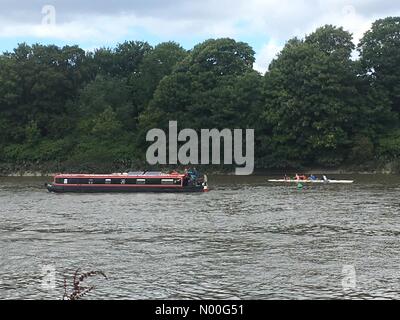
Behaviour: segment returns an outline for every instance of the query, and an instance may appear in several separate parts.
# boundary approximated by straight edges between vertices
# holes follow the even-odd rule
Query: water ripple
[[[194,195],[174,194],[120,194],[56,195],[47,193],[43,188],[44,179],[0,179],[0,299],[58,299],[62,297],[64,275],[71,276],[78,266],[84,270],[100,269],[107,273],[109,281],[96,280],[96,290],[88,299],[399,299],[400,285],[399,263],[400,231],[398,219],[400,212],[398,178],[359,176],[353,186],[312,186],[302,190],[292,187],[267,184],[265,177],[211,177],[212,192]],[[48,291],[41,287],[42,268],[45,264],[56,267],[56,289]],[[342,286],[342,269],[344,265],[354,265],[357,276],[357,287],[345,292]]]

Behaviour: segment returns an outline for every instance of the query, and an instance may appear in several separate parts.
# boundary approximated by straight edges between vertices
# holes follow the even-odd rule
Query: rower
[[[189,175],[192,180],[197,180],[198,176],[198,172],[197,172],[196,168],[189,168],[191,169],[187,170],[187,174]]]
[[[310,175],[309,180],[314,181],[318,180],[317,179],[317,177],[315,175],[311,174],[311,177]]]
[[[304,185],[299,181],[297,185],[297,188],[300,190],[304,188]]]
[[[327,179],[326,175],[323,175],[323,181],[325,182],[329,182],[328,177]]]
[[[302,190],[306,189],[306,185],[305,187],[306,181],[304,180],[301,180],[297,181],[297,188],[298,190]]]

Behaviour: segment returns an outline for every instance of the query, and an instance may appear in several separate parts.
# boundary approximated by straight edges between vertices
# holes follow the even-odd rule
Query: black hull
[[[169,187],[124,187],[112,186],[114,187],[106,186],[71,186],[65,185],[61,186],[49,184],[47,184],[46,187],[49,192],[60,193],[187,193],[204,192],[204,187],[202,186]]]

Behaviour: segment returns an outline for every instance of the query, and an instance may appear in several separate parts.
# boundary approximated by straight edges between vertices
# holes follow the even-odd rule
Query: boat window
[[[68,184],[68,179],[64,179],[64,184]]]
[[[161,184],[164,185],[173,185],[174,183],[174,179],[161,179]]]
[[[150,178],[146,179],[146,184],[151,185],[158,185],[162,184],[161,179],[153,178]]]
[[[126,184],[126,179],[121,179],[121,184]]]
[[[144,179],[137,179],[137,184],[146,184],[146,180]]]
[[[111,184],[111,179],[105,179],[105,183],[107,184]]]

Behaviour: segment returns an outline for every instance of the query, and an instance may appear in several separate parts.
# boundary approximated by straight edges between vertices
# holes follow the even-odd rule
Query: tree
[[[21,120],[20,115],[16,111],[19,98],[22,93],[22,89],[18,84],[19,80],[19,76],[16,70],[15,61],[6,55],[1,55],[0,58],[0,126],[1,130],[0,141],[0,145],[4,145],[10,141],[23,139],[23,129],[18,124]]]
[[[249,110],[254,108],[254,100],[260,99],[260,95],[248,100],[247,92],[240,91],[239,86],[242,85],[249,88],[249,79],[254,80],[253,86],[259,83],[260,76],[251,68],[254,61],[254,52],[249,45],[229,39],[210,39],[196,46],[182,62],[177,64],[172,74],[163,78],[154,94],[153,98],[140,118],[140,141],[144,141],[145,133],[151,128],[167,128],[169,120],[177,120],[180,126],[196,129],[207,128],[224,128],[228,126],[240,127],[248,117]]]
[[[118,118],[127,129],[133,129],[134,125],[134,117],[135,115],[130,97],[129,87],[128,86],[125,78],[114,77],[99,75],[94,80],[86,85],[82,90],[77,102],[79,106],[78,111],[78,118],[84,121],[103,112],[107,107],[111,107],[116,113]]]
[[[341,164],[366,164],[370,161],[395,162],[399,160],[400,74],[400,17],[390,17],[375,22],[359,43],[360,60],[352,59],[354,48],[351,34],[339,27],[325,25],[302,39],[290,39],[264,76],[253,70],[254,51],[248,44],[227,38],[206,40],[187,52],[176,42],[165,42],[153,47],[143,41],[127,41],[112,48],[101,48],[89,54],[77,46],[34,45],[20,44],[12,51],[0,55],[0,161],[18,163],[63,162],[68,167],[95,171],[99,169],[114,170],[116,162],[125,165],[133,160],[141,160],[146,143],[145,136],[148,130],[154,128],[167,129],[169,120],[177,120],[180,128],[206,129],[243,128],[255,129],[257,164],[265,168],[310,165],[337,166]]]
[[[375,88],[380,91],[386,93],[391,101],[391,108],[398,116],[400,112],[400,17],[390,17],[378,20],[373,23],[371,30],[368,31],[361,40],[358,49],[360,53],[360,59],[364,74]]]
[[[166,76],[170,75],[177,63],[181,61],[186,57],[187,53],[180,45],[174,42],[165,42],[154,47],[154,49],[144,56],[137,72],[131,74],[128,82],[131,92],[131,97],[134,110],[132,111],[131,115],[135,120],[136,123],[139,115],[145,108],[152,98],[157,87],[162,79]]]
[[[102,48],[95,50],[92,56],[91,68],[92,68],[94,75],[100,74],[113,77],[128,77],[133,73],[138,72],[139,67],[143,59],[153,48],[146,42],[136,41],[126,41],[117,45],[115,49],[109,48]]]
[[[65,134],[60,128],[60,123],[67,121],[69,111],[66,107],[67,101],[76,97],[84,80],[80,68],[85,58],[85,52],[77,47],[67,47],[60,48],[52,45],[46,46],[36,44],[31,47],[25,44],[20,44],[13,52],[5,54],[10,75],[7,86],[6,102],[8,119],[12,123],[20,125],[26,125],[32,120],[36,122],[43,136],[59,137]]]
[[[252,112],[262,103],[261,76],[251,68],[254,61],[254,52],[249,45],[229,39],[210,39],[196,46],[185,59],[176,65],[171,75],[164,77],[160,82],[148,106],[140,116],[137,140],[138,147],[144,149],[147,144],[145,139],[147,131],[153,128],[167,129],[169,120],[177,120],[179,128],[191,128],[196,130],[218,128],[216,129],[254,127],[250,120],[256,118]],[[249,95],[254,92],[254,96]]]
[[[357,122],[358,95],[356,74],[350,56],[352,47],[350,41],[351,35],[342,30],[327,26],[308,36],[305,40],[293,39],[288,42],[276,60],[271,63],[269,70],[265,76],[265,91],[266,101],[265,116],[267,129],[266,134],[270,134],[266,152],[275,156],[268,158],[273,166],[294,166],[310,164],[318,164],[328,166],[342,163],[350,143],[349,139]]]
[[[115,50],[117,71],[120,76],[128,77],[132,73],[138,72],[140,64],[141,64],[145,56],[151,52],[152,48],[147,42],[137,41],[125,41],[124,43],[118,44]]]
[[[247,71],[252,69],[254,61],[255,63],[254,50],[249,45],[243,42],[236,42],[235,40],[227,38],[222,38],[220,39],[211,39],[207,40],[202,43],[195,46],[188,57],[180,64],[179,69],[184,72],[186,71],[192,74],[197,74],[211,71],[215,75],[235,75],[242,74]]]
[[[345,31],[342,27],[338,28],[332,25],[326,25],[319,28],[314,32],[309,35],[305,37],[305,42],[316,46],[319,50],[329,55],[336,55],[340,59],[347,60],[352,53],[355,48],[355,46],[352,40],[352,36],[349,32]]]
[[[110,140],[117,140],[122,129],[122,125],[118,120],[116,114],[109,105],[101,114],[94,118],[93,122],[93,126],[90,133],[94,135],[97,138],[101,140],[105,139]]]

